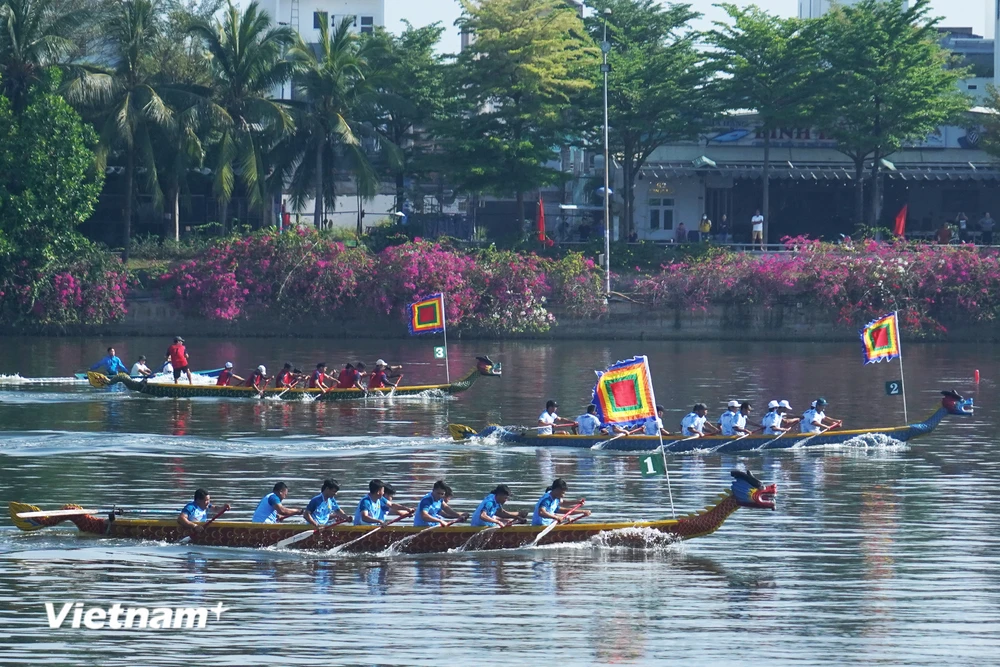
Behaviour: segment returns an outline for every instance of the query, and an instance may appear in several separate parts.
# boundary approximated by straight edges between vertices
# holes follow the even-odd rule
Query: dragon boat
[[[36,506],[10,501],[9,510],[12,521],[20,530],[33,531],[54,526],[69,520],[85,533],[103,537],[175,542],[189,538],[191,544],[218,547],[265,548],[313,528],[305,523],[297,525],[215,521],[196,534],[182,527],[173,519],[120,518],[113,510],[105,515],[95,514],[76,505],[67,505],[45,517],[19,518],[18,513],[41,512]],[[597,540],[604,545],[642,547],[649,544],[651,531],[669,541],[690,539],[712,534],[739,508],[775,510],[776,484],[765,485],[748,472],[733,470],[731,488],[721,493],[715,502],[700,510],[674,519],[604,523],[570,522],[557,526],[538,540],[538,545],[580,542]],[[287,548],[313,550],[339,549],[345,553],[379,552],[392,548],[401,553],[437,553],[457,549],[468,550],[514,549],[532,545],[545,526],[515,525],[494,529],[461,525],[433,528],[393,525],[378,529],[372,526],[354,526],[343,524],[316,531]],[[372,535],[361,540],[368,532]]]
[[[814,434],[790,432],[781,436],[758,434],[739,436],[705,436],[693,439],[682,435],[663,436],[662,441],[666,453],[681,453],[695,451],[705,451],[721,453],[785,449],[801,446],[819,446],[841,444],[854,438],[871,434],[880,434],[902,442],[931,433],[946,415],[973,415],[973,398],[966,399],[952,391],[944,391],[941,406],[924,421],[895,427],[847,430],[832,430]],[[487,440],[520,446],[547,448],[555,447],[600,449],[609,451],[646,452],[658,449],[660,445],[660,436],[632,435],[602,435],[586,436],[566,434],[539,435],[536,428],[514,428],[492,425],[478,432],[465,425],[450,424],[449,431],[454,440],[467,443]]]
[[[448,384],[421,385],[379,388],[366,392],[356,388],[321,390],[295,387],[288,389],[270,387],[262,392],[251,387],[237,386],[192,385],[181,382],[157,382],[137,380],[122,372],[112,377],[90,371],[87,375],[89,383],[96,388],[106,388],[119,383],[133,391],[150,396],[159,397],[184,398],[199,397],[256,399],[273,397],[290,400],[298,400],[304,397],[322,401],[339,401],[363,399],[372,396],[414,396],[429,392],[440,392],[446,394],[455,394],[468,390],[481,376],[496,377],[502,374],[501,364],[492,362],[488,357],[477,357],[477,367],[462,378]]]

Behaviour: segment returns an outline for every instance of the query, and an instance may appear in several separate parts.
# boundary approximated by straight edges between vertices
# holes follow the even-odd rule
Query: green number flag
[[[639,459],[641,474],[645,477],[661,475],[666,475],[666,467],[661,453],[658,450]]]

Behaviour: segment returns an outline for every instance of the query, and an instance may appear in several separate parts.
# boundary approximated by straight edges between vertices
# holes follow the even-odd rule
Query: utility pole
[[[610,297],[611,288],[610,277],[610,238],[611,234],[610,201],[609,134],[608,76],[610,69],[608,62],[608,57],[611,47],[607,34],[609,19],[612,13],[611,8],[605,8],[603,12],[604,23],[603,40],[601,44],[601,50],[603,54],[603,61],[601,68],[603,75],[604,149],[604,213],[605,233],[604,244],[605,292],[606,298]]]

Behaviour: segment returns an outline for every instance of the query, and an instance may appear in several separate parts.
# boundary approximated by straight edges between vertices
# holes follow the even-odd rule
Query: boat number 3
[[[885,388],[886,394],[890,396],[901,395],[902,391],[901,390],[902,385],[901,381],[887,381],[885,384]]]

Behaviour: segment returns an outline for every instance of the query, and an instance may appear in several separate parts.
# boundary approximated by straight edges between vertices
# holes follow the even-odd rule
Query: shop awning
[[[915,181],[1000,181],[1000,165],[990,163],[936,164],[927,163],[911,164],[895,162],[895,172],[883,168],[882,175],[886,180]],[[712,166],[696,166],[690,162],[682,163],[649,163],[640,170],[640,179],[667,180],[697,176],[716,176],[746,179],[760,179],[763,173],[763,165],[759,162],[717,162]],[[785,162],[776,162],[771,165],[771,179],[814,181],[852,181],[855,175],[853,164],[845,163],[804,164]]]

